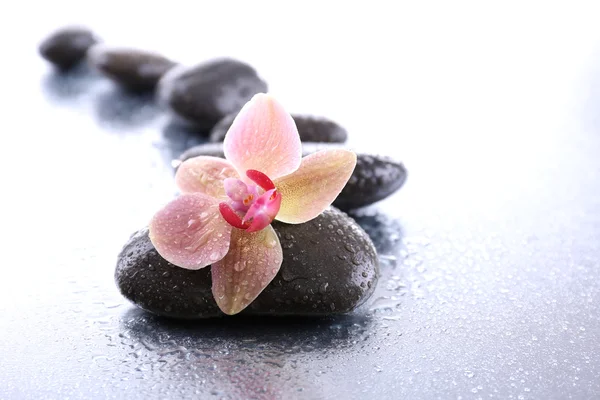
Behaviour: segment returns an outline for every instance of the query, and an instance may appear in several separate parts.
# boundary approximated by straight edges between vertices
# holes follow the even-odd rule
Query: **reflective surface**
[[[3,63],[3,143],[1,147],[3,278],[0,282],[0,398],[181,398],[196,394],[202,398],[515,398],[595,398],[600,396],[599,310],[600,154],[600,33],[592,6],[529,7],[521,3],[492,10],[475,4],[382,10],[302,6],[291,11],[279,6],[240,5],[238,14],[226,5],[190,11],[173,1],[172,9],[148,9],[143,18],[133,18],[145,3],[109,4],[52,3],[35,8],[46,20],[33,23],[23,3],[2,29],[3,48],[12,59]],[[113,282],[114,260],[124,241],[175,193],[170,162],[181,150],[202,141],[177,125],[147,97],[128,95],[92,73],[57,76],[36,54],[37,43],[52,29],[70,21],[87,24],[110,43],[151,48],[188,64],[224,54],[252,62],[291,112],[323,114],[348,127],[351,145],[402,157],[410,175],[401,192],[355,216],[377,243],[383,273],[376,293],[365,307],[350,316],[317,320],[232,318],[191,324],[162,320],[138,311],[120,297]],[[18,21],[27,21],[27,29],[17,31]]]

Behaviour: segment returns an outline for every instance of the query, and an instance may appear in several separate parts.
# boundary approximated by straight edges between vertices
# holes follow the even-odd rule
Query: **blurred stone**
[[[45,59],[61,69],[68,69],[74,66],[84,59],[89,48],[99,41],[97,37],[87,28],[72,26],[74,27],[64,27],[54,32],[50,35],[40,44],[39,49],[40,55]]]
[[[159,101],[165,106],[169,107],[174,113],[205,129],[210,129],[219,121],[228,114],[238,112],[256,93],[267,92],[267,84],[258,75],[254,68],[243,62],[232,59],[217,59],[192,67],[180,67],[172,69],[159,81],[158,88]]]
[[[175,62],[157,53],[142,50],[122,48],[115,48],[102,45],[95,45],[88,51],[87,56],[90,65],[120,85],[131,90],[150,90],[154,89],[161,77],[177,64]]]
[[[325,315],[351,312],[371,296],[375,288],[379,274],[379,265],[376,251],[369,237],[355,221],[342,212],[332,208],[307,223],[294,225],[274,221],[273,226],[277,233],[283,249],[283,263],[277,275],[258,297],[242,314],[295,315]],[[224,315],[218,308],[212,296],[210,267],[194,271],[177,267],[163,259],[154,248],[148,236],[148,229],[143,229],[132,236],[119,255],[115,275],[116,283],[120,291],[126,298],[139,307],[154,314],[176,318],[192,319],[220,316]]]

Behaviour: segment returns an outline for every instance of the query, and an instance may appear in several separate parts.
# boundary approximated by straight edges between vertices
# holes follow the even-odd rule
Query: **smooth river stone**
[[[158,97],[161,104],[171,109],[175,115],[203,129],[210,129],[225,116],[231,113],[237,113],[256,93],[267,92],[268,87],[265,81],[260,78],[253,67],[241,61],[226,58],[213,60],[193,67],[176,67],[163,76],[158,85]]]
[[[296,315],[309,315],[314,316],[347,313],[353,311],[373,294],[379,275],[379,268],[376,250],[368,236],[356,222],[341,211],[331,208],[313,220],[296,226],[274,221],[273,225],[279,237],[283,250],[283,263],[276,277],[249,307],[241,314]],[[139,307],[154,314],[175,318],[190,319],[213,317],[225,315],[218,309],[212,294],[210,267],[194,271],[180,268],[168,262],[159,255],[148,238],[148,229],[143,229],[132,236],[119,255],[115,273],[115,281],[122,295]]]
[[[84,59],[89,48],[98,42],[97,38],[91,31],[85,28],[72,26],[74,27],[64,27],[54,32],[43,41],[39,47],[39,51],[42,57],[58,67],[65,70],[74,66]]]
[[[407,178],[407,171],[403,163],[386,156],[361,153],[357,152],[357,165],[345,187],[332,204],[340,209],[346,211],[366,206],[384,199],[399,190],[404,184]],[[202,155],[206,155],[224,158],[222,143],[209,143],[196,146],[187,150],[180,156],[179,160],[175,160],[173,166],[176,167],[186,159]],[[319,143],[303,143],[303,156],[325,149],[345,148],[341,144]]]
[[[128,89],[137,91],[148,90],[152,90],[164,74],[176,65],[175,62],[159,54],[148,51],[133,49],[110,47],[101,44],[92,47],[87,54],[87,59],[91,66],[99,71],[118,84]]]
[[[347,131],[342,127],[336,123],[323,117],[291,114],[296,124],[300,138],[302,142],[344,143],[347,139]],[[238,113],[232,113],[225,117],[215,125],[211,131],[209,141],[212,142],[223,142],[225,136]]]

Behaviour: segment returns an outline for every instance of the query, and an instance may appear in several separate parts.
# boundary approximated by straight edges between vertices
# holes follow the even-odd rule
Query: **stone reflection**
[[[364,315],[339,316],[324,318],[281,318],[243,317],[211,319],[195,321],[172,320],[154,316],[137,309],[130,309],[121,318],[120,335],[121,343],[129,353],[123,362],[135,364],[143,379],[157,379],[157,385],[170,384],[187,389],[196,394],[252,398],[276,398],[280,393],[289,392],[290,387],[314,392],[309,381],[302,381],[307,363],[340,354],[368,338],[372,320]]]
[[[84,62],[74,68],[66,71],[58,69],[53,69],[43,78],[42,83],[43,92],[50,100],[60,102],[73,102],[82,96],[91,92],[93,86],[100,81],[100,76],[89,68]]]
[[[155,101],[153,93],[139,93],[126,91],[116,86],[112,86],[107,90],[97,94],[94,100],[95,112],[97,120],[100,125],[119,130],[123,130],[140,127],[151,123],[154,119],[160,115],[161,111]]]
[[[164,149],[165,161],[172,165],[173,160],[177,160],[183,152],[195,146],[206,143],[208,142],[207,132],[173,118],[166,123],[162,130],[162,144],[161,149]]]

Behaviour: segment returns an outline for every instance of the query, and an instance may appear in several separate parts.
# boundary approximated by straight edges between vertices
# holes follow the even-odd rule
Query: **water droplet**
[[[351,244],[347,243],[345,243],[344,246],[347,251],[353,253],[355,252],[355,250]]]
[[[210,254],[210,259],[211,261],[215,261],[219,260],[220,256],[219,253],[215,252],[214,252]]]
[[[242,271],[245,267],[246,266],[245,263],[239,262],[241,261],[236,261],[234,264],[234,270],[238,272]]]
[[[319,292],[323,294],[326,293],[327,287],[330,285],[328,284],[330,283],[326,282],[322,284],[321,284],[319,288]]]
[[[247,300],[251,300],[252,296],[251,293],[247,293],[244,295],[244,299]]]

